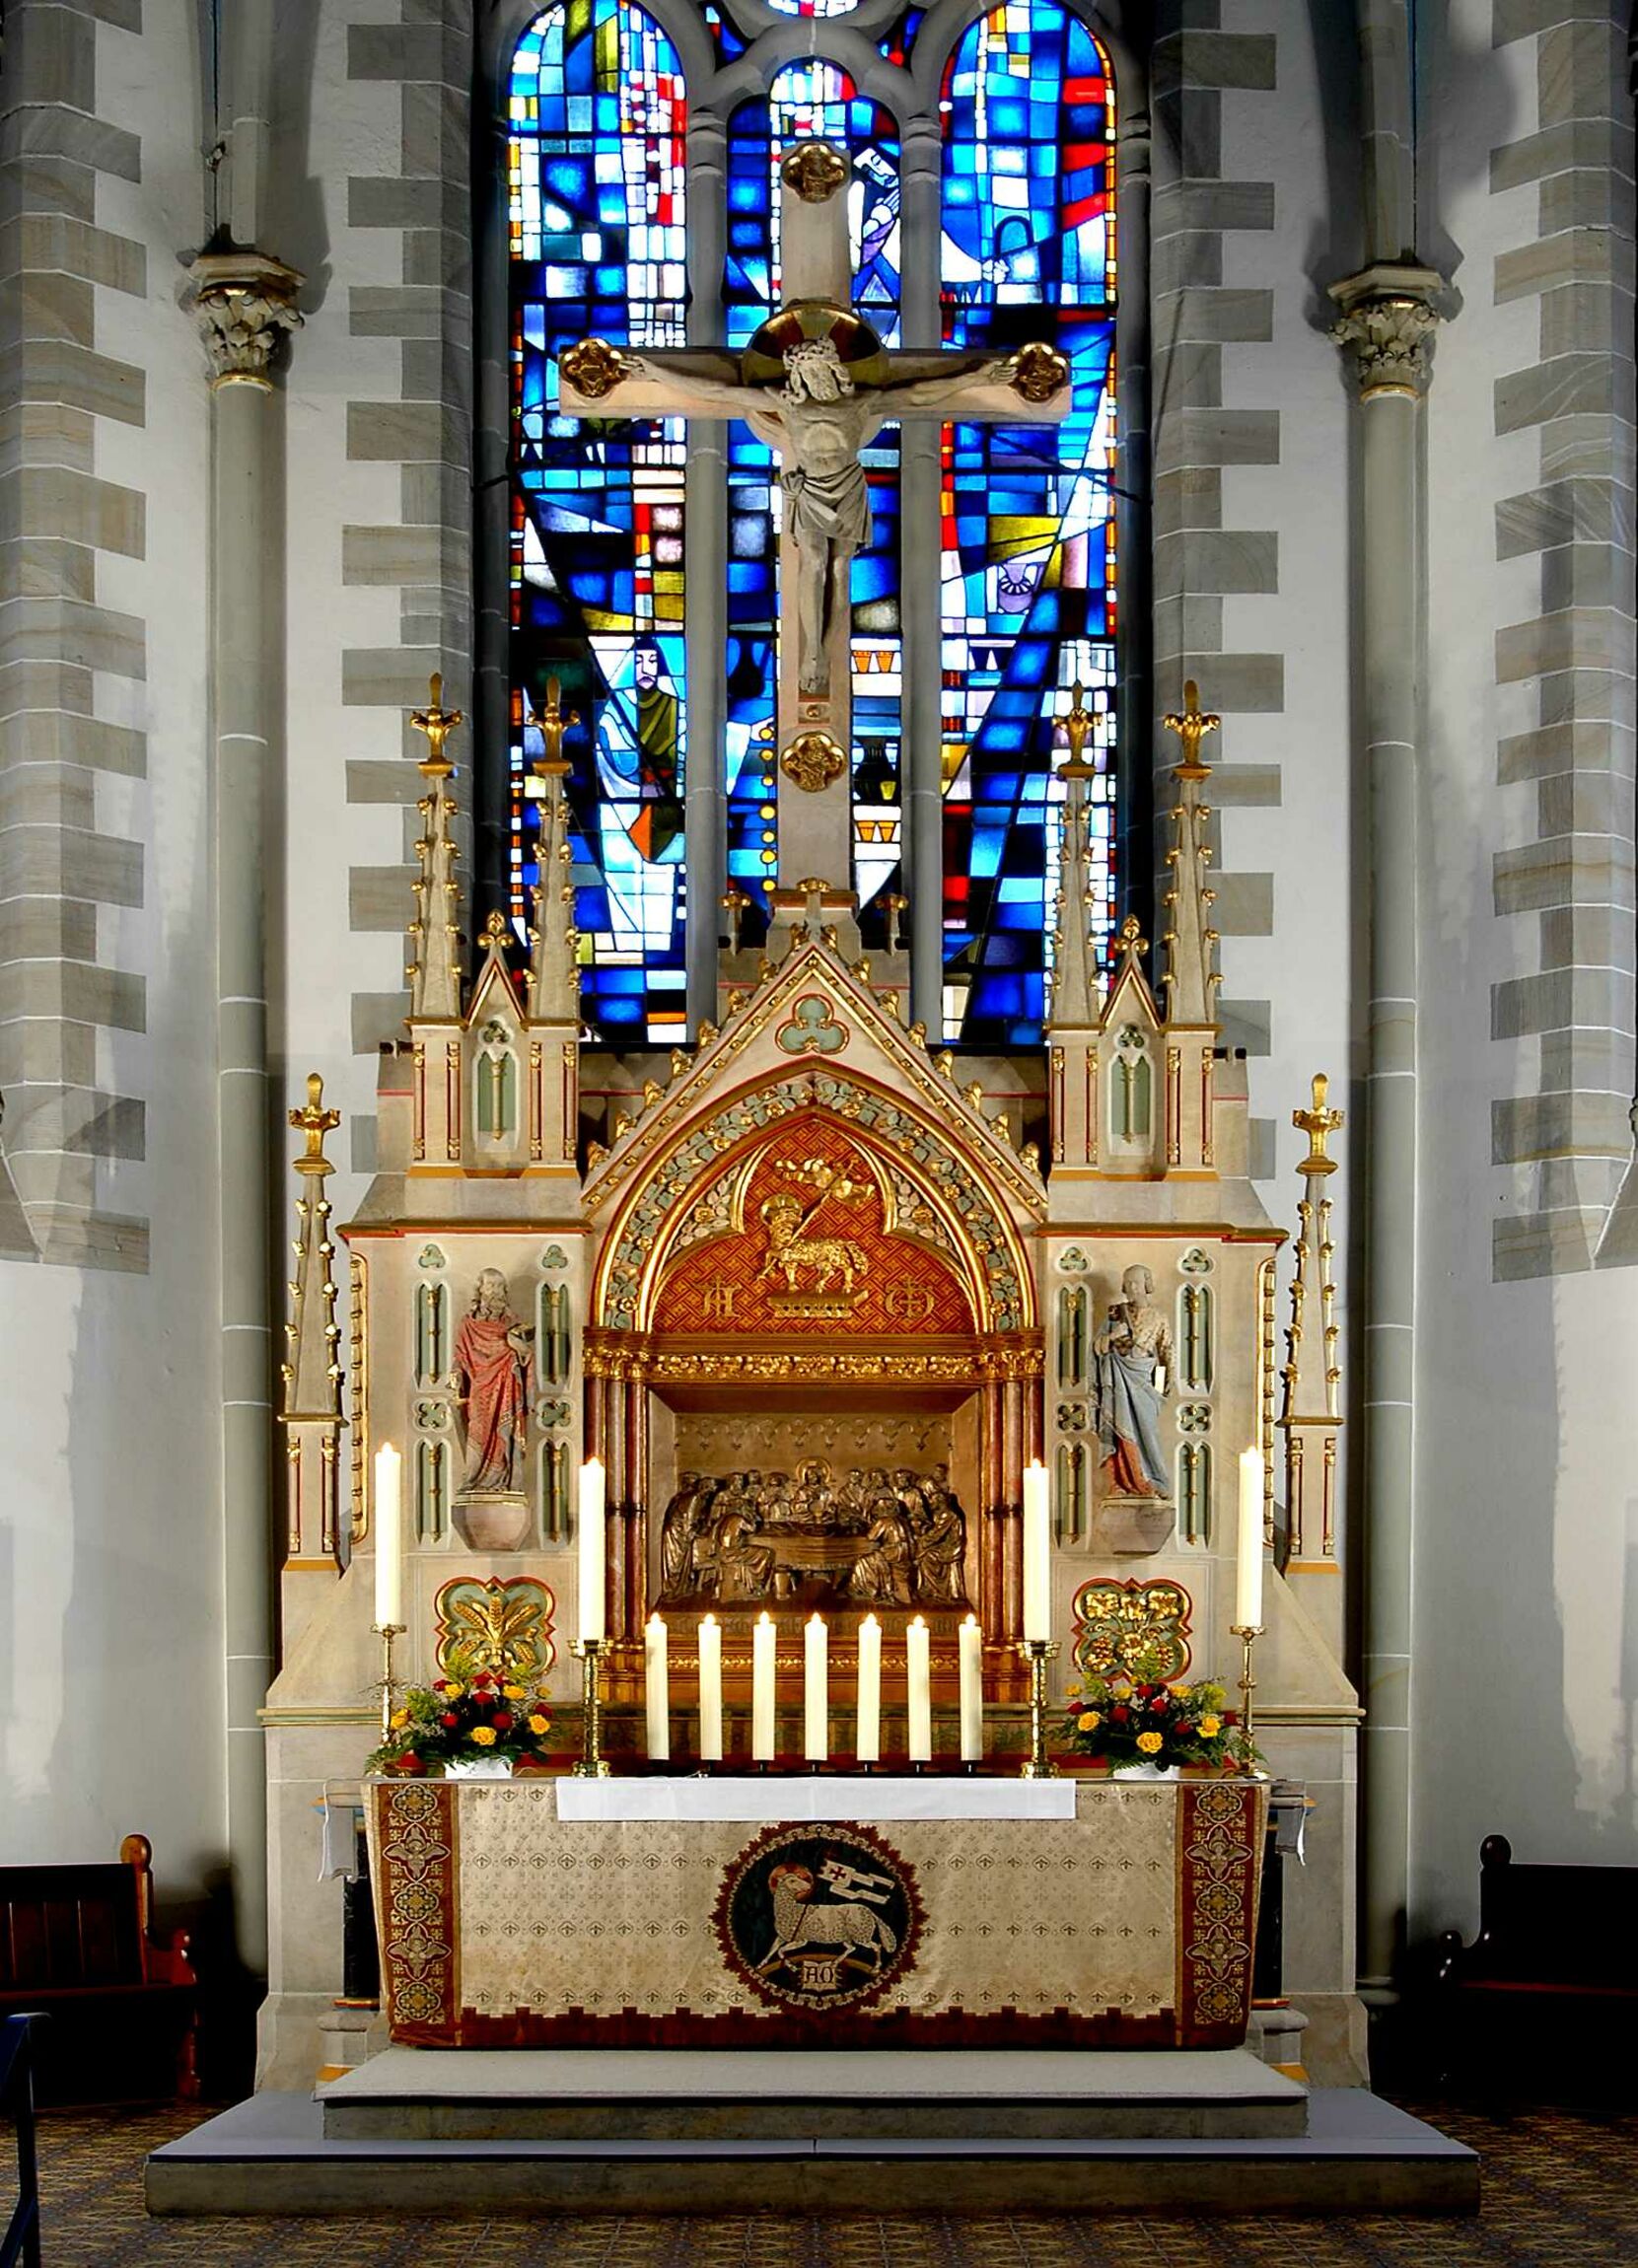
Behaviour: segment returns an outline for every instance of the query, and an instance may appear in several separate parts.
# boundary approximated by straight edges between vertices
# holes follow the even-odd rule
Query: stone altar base
[[[1476,2155],[1361,2090],[1308,2091],[1244,2050],[1030,2054],[619,2051],[454,2051],[391,2049],[310,2096],[263,2092],[155,2153],[147,2163],[147,2203],[153,2214],[795,2214],[1134,2212],[1167,2214],[1472,2212],[1478,2203]]]

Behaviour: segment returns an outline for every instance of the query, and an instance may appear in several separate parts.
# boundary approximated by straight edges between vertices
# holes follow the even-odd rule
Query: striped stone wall
[[[1226,106],[1257,116],[1270,137],[1276,125],[1277,42],[1273,31],[1225,30],[1215,0],[1162,0],[1153,56],[1152,354],[1154,651],[1157,711],[1177,707],[1185,677],[1198,678],[1204,703],[1226,719],[1212,790],[1214,856],[1223,859],[1222,812],[1280,803],[1279,767],[1246,758],[1255,740],[1237,721],[1279,713],[1285,705],[1284,656],[1241,645],[1231,609],[1238,596],[1273,596],[1279,589],[1279,537],[1270,528],[1239,525],[1232,476],[1235,468],[1277,468],[1282,445],[1272,357],[1248,406],[1242,348],[1268,348],[1274,334],[1274,292],[1234,280],[1245,242],[1273,230],[1277,200],[1273,179],[1233,177],[1224,164]],[[1236,939],[1269,936],[1274,924],[1273,873],[1228,866],[1218,873],[1215,914],[1233,989]],[[1224,1001],[1227,1041],[1267,1053],[1270,1016],[1267,1000],[1233,998]],[[1176,760],[1175,743],[1156,724],[1157,853],[1169,847],[1160,817],[1171,806],[1166,769]],[[1272,1121],[1253,1121],[1253,1171],[1273,1171]]]
[[[141,140],[116,120],[121,53],[142,31],[140,0],[17,0],[7,9],[0,92],[0,1090],[6,1108],[0,1135],[0,1255],[140,1271],[147,1266],[148,1226],[105,1201],[108,1163],[144,1157],[145,1103],[110,1079],[108,1035],[145,1029],[145,978],[122,960],[113,934],[119,910],[143,905],[145,850],[107,815],[120,784],[145,778],[145,734],[116,716],[147,673],[144,621],[107,603],[102,592],[108,558],[142,559],[146,540],[144,493],[100,475],[100,436],[145,424],[145,372],[120,354],[122,317],[149,289],[144,245],[97,224],[100,179],[140,180]]]
[[[1626,81],[1626,7],[1611,0],[1493,0],[1493,43],[1533,47],[1535,113],[1527,130],[1491,151],[1490,189],[1518,219],[1517,243],[1494,258],[1493,301],[1517,311],[1519,363],[1494,381],[1494,433],[1536,437],[1538,481],[1496,505],[1497,560],[1536,562],[1537,604],[1526,618],[1505,623],[1495,634],[1495,676],[1505,729],[1497,744],[1496,780],[1513,838],[1493,859],[1494,910],[1529,935],[1534,967],[1492,986],[1492,1038],[1509,1046],[1513,1090],[1492,1104],[1492,1158],[1510,1170],[1510,1201],[1493,1234],[1493,1268],[1498,1281],[1589,1268],[1633,1145],[1628,1116],[1634,1091],[1634,696],[1633,107]]]
[[[393,634],[343,649],[340,697],[348,711],[402,711],[424,703],[430,673],[444,672],[446,705],[470,710],[471,594],[472,258],[468,139],[473,63],[468,9],[455,0],[403,0],[398,22],[354,22],[347,29],[346,74],[396,99],[395,170],[351,174],[345,186],[351,228],[379,234],[391,281],[347,284],[347,323],[353,339],[390,341],[397,349],[396,383],[345,403],[348,462],[396,469],[396,511],[342,529],[341,576],[345,586],[398,599]],[[349,930],[401,933],[411,911],[410,873],[420,785],[412,760],[425,746],[405,724],[399,753],[349,757],[345,772],[348,803],[398,807],[396,827],[379,830],[379,857],[348,872]],[[400,1035],[408,994],[376,987],[351,994],[353,1051],[372,1056],[382,1040]],[[373,1164],[374,1123],[354,1119],[356,1169]],[[470,776],[461,795],[463,824],[470,827]]]

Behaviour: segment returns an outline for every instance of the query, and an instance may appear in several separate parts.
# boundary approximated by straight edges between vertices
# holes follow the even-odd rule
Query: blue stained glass
[[[578,721],[565,743],[586,1019],[608,1036],[632,1045],[680,1037],[684,895],[681,863],[686,716],[683,624],[683,429],[679,420],[619,422],[591,431],[557,413],[556,352],[591,333],[639,347],[684,343],[686,96],[671,39],[634,0],[576,0],[538,15],[514,49],[509,107],[514,487],[512,563],[511,889],[514,919],[523,927],[538,878],[539,734],[527,720],[553,673]]]
[[[856,305],[890,346],[899,335],[898,140],[893,118],[881,105],[859,94],[847,72],[819,58],[803,58],[778,72],[765,101],[742,105],[731,120],[728,159],[728,255],[725,285],[729,344],[739,349],[781,301],[777,158],[793,139],[823,136],[847,150],[854,163],[848,216]],[[731,878],[747,891],[770,891],[776,876],[775,756],[777,552],[780,498],[772,454],[741,424],[733,425],[729,443],[731,579],[728,696],[729,862]],[[852,575],[854,882],[863,904],[890,886],[899,867],[902,824],[900,791],[902,662],[899,622],[898,429],[889,426],[864,455],[873,521],[872,543],[854,559]]]
[[[1002,0],[967,29],[947,65],[942,102],[945,141],[941,274],[945,339],[951,346],[1007,348],[1042,336],[1072,360],[1072,413],[1059,427],[944,428],[943,533],[946,1016],[948,1035],[985,1046],[1035,1042],[1042,1036],[1058,858],[1053,739],[1078,681],[1096,721],[1087,749],[1100,774],[1091,787],[1095,839],[1105,855],[1092,878],[1105,965],[1113,923],[1115,587],[1113,499],[1114,110],[1108,64],[1091,32],[1053,0]]]

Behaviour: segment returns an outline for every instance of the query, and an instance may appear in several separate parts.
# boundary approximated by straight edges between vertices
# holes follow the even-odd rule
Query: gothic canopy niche
[[[1033,1285],[1010,1207],[970,1156],[914,1106],[858,1074],[825,1066],[748,1084],[691,1120],[623,1200],[604,1245],[593,1310],[603,1331],[642,1334],[649,1344],[711,1341],[720,1352],[819,1336],[843,1350],[914,1337],[926,1359],[912,1369],[956,1382],[970,1375],[976,1343],[1031,1330],[1035,1324]]]

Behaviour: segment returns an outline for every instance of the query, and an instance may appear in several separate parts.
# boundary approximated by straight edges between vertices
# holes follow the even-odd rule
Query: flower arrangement
[[[1117,1767],[1141,1764],[1235,1769],[1256,1762],[1258,1752],[1241,1731],[1239,1713],[1226,1707],[1224,1687],[1209,1680],[1190,1685],[1092,1675],[1069,1686],[1070,1706],[1066,1728],[1071,1745],[1081,1753]]]
[[[368,1760],[370,1770],[413,1775],[481,1757],[505,1757],[524,1764],[544,1762],[550,1722],[541,1693],[518,1681],[510,1671],[477,1670],[437,1679],[428,1687],[409,1687],[392,1716],[388,1736]]]

